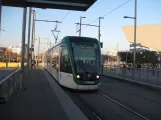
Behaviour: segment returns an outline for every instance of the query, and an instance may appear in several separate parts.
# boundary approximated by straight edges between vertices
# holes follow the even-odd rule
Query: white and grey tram
[[[101,82],[100,74],[102,73],[102,69],[101,60],[102,62],[101,55],[100,43],[97,39],[84,37],[66,36],[68,37],[64,37],[61,41],[56,44],[50,49],[44,53],[43,59],[43,63],[44,67],[55,79],[59,84],[65,87],[73,89],[82,90],[94,90],[98,89]]]

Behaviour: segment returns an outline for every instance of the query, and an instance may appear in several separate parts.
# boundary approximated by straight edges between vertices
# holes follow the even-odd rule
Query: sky
[[[81,22],[85,24],[89,24],[103,15],[108,14],[101,21],[101,42],[103,42],[103,46],[102,52],[109,50],[117,49],[117,42],[118,44],[118,50],[129,50],[129,44],[126,38],[122,29],[122,26],[131,25],[135,24],[133,19],[124,19],[123,16],[134,16],[134,0],[132,0],[123,6],[116,10],[110,13],[109,12],[128,0],[97,0],[94,5],[93,5],[85,12],[64,10],[52,9],[43,9],[33,8],[36,12],[36,20],[49,20],[56,21],[54,20],[62,21],[65,15],[69,12],[69,13],[64,20],[59,26],[58,29],[61,31],[59,35],[59,40],[66,36],[78,36],[79,33],[76,33],[76,23],[80,21],[80,16],[86,16]],[[2,29],[6,29],[0,34],[0,46],[19,45],[21,44],[22,32],[22,20],[23,10],[22,8],[10,7],[2,6]],[[161,13],[160,15],[161,7],[161,0],[137,0],[137,24],[141,25],[144,24],[161,24]],[[54,38],[51,31],[55,27],[56,23],[36,22],[36,39],[41,38],[48,38],[54,44]],[[89,37],[98,38],[98,28],[94,27],[87,27],[82,30],[82,36]],[[40,44],[40,53],[44,50],[46,46],[45,44]],[[27,16],[26,36],[27,39],[27,35],[28,27],[28,14]],[[35,48],[37,52],[37,45],[38,41],[35,41]],[[45,43],[45,39],[41,39],[41,43]],[[98,20],[92,24],[98,25]],[[26,38],[26,43],[28,42]]]

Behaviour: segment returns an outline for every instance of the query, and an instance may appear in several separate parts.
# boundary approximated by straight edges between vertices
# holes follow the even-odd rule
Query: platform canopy
[[[44,8],[58,9],[73,10],[81,11],[85,11],[93,4],[98,0],[2,0],[2,5],[5,6],[21,7],[29,7]]]
[[[139,43],[144,46],[150,48],[161,51],[161,24],[151,24],[147,25],[137,25],[136,43]],[[129,42],[133,43],[134,39],[134,26],[124,26],[122,27],[124,32],[124,33],[126,37]]]

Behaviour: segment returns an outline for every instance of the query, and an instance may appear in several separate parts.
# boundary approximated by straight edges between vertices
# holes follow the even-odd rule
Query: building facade
[[[147,25],[137,25],[136,34],[136,43],[139,44],[140,44],[146,48],[148,48],[150,50],[161,51],[161,46],[160,48],[161,42],[161,24],[151,24]],[[127,40],[129,41],[127,42],[134,43],[134,25],[130,25],[132,26],[125,26],[121,27],[123,28],[123,31]],[[139,47],[138,45],[137,47]]]
[[[6,49],[10,49],[13,53],[17,53],[19,56],[21,53],[21,45],[19,46],[10,46]],[[25,44],[25,56],[27,53],[27,44]]]

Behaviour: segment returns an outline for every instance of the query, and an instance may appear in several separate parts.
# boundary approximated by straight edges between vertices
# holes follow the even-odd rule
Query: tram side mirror
[[[100,42],[100,47],[103,48],[103,42]]]

